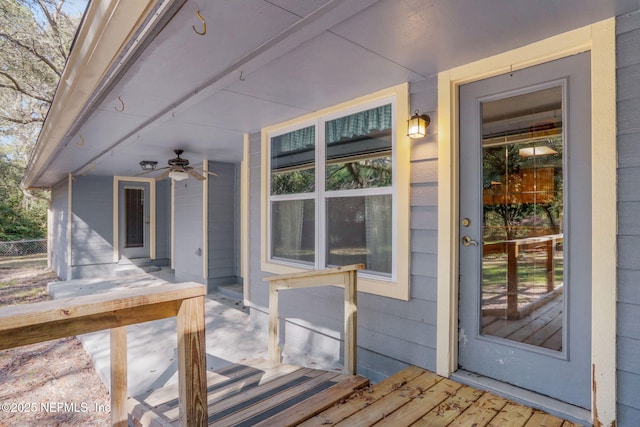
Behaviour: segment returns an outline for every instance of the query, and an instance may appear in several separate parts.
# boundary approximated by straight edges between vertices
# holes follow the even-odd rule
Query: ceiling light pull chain
[[[203,28],[202,31],[198,31],[195,26],[196,25],[192,25],[192,27],[195,33],[202,36],[206,34],[207,30],[207,26],[206,21],[202,16],[200,13],[200,11],[197,11],[197,15],[200,20],[201,20],[203,24]]]

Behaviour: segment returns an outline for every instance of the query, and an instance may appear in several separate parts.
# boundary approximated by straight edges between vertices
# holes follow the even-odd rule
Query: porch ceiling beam
[[[198,104],[236,81],[239,77],[241,72],[246,76],[283,55],[379,1],[380,0],[331,0],[313,12],[231,64],[222,71],[169,105],[156,115],[147,120],[79,167],[73,173],[77,173],[119,145],[170,120],[179,114]]]

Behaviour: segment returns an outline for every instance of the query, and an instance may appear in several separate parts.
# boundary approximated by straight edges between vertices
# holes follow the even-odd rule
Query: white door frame
[[[154,178],[133,177],[119,176],[114,176],[113,189],[113,262],[116,263],[120,261],[119,234],[119,186],[120,182],[140,182],[149,184],[150,222],[150,232],[149,241],[150,259],[156,259],[156,182]]]
[[[540,64],[574,54],[591,51],[592,141],[592,237],[594,244],[592,248],[592,356],[592,420],[594,424],[611,425],[616,419],[616,238],[617,222],[616,171],[617,161],[616,138],[616,74],[615,51],[615,17],[501,54],[439,73],[438,79],[438,280],[437,329],[437,373],[447,377],[457,369],[458,313],[458,231],[459,215],[458,196],[459,192],[458,89],[460,85]]]

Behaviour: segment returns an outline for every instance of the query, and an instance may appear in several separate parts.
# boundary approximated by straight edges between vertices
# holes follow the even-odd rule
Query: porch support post
[[[269,310],[268,341],[268,356],[269,360],[279,363],[281,353],[278,344],[278,293],[277,282],[271,281],[269,287]]]
[[[177,314],[179,393],[179,424],[184,427],[201,426],[206,426],[208,417],[206,384],[207,380],[206,369],[206,360],[204,304],[204,295],[193,298],[187,299],[182,302]]]
[[[357,270],[353,270],[348,272],[348,277],[345,283],[344,310],[344,344],[345,348],[344,365],[344,374],[356,375],[357,370],[357,350],[356,352],[357,343]]]
[[[128,427],[128,414],[126,402],[128,394],[127,383],[127,344],[126,327],[122,326],[110,329],[110,354],[111,414],[112,426],[121,427]]]

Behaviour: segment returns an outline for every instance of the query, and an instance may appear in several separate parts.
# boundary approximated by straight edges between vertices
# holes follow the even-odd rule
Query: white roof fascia
[[[114,63],[120,59],[122,51],[129,45],[137,30],[145,21],[145,17],[154,11],[156,0],[91,0],[63,73],[50,108],[34,149],[21,186],[27,188],[34,187],[41,174],[62,148],[66,137],[73,137],[68,133],[92,96],[107,76]]]

